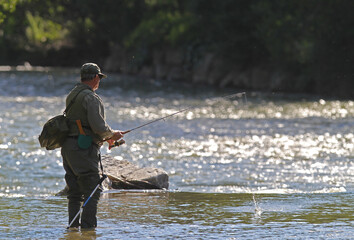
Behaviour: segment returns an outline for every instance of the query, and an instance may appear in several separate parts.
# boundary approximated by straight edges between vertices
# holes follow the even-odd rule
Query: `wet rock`
[[[136,165],[129,162],[125,160],[120,160],[108,155],[102,156],[102,162],[104,169],[105,173],[108,177],[111,182],[111,188],[116,189],[167,189],[169,185],[169,178],[167,173],[163,169],[149,167],[141,168]]]
[[[104,187],[110,189],[168,189],[169,185],[169,177],[167,173],[163,170],[159,168],[146,167],[144,168],[139,167],[136,165],[125,160],[119,160],[113,157],[105,154],[102,158],[102,164],[104,169],[104,173],[108,176],[109,181],[104,181]],[[58,196],[66,195],[68,190],[67,185],[63,190],[55,195]]]
[[[251,83],[250,87],[261,90],[262,89],[268,89],[270,85],[270,73],[265,68],[259,67],[254,67],[251,72]]]
[[[167,80],[172,81],[181,81],[184,79],[183,68],[181,67],[174,66],[176,67],[172,67],[169,72],[167,76]]]
[[[226,66],[225,62],[222,61],[222,59],[218,58],[215,57],[212,62],[209,68],[209,70],[206,82],[210,85],[216,85],[227,75],[228,69]]]
[[[205,83],[207,81],[210,68],[211,65],[215,56],[212,54],[206,54],[206,56],[205,57],[201,59],[201,61],[196,64],[193,73],[193,79],[192,79],[194,83],[204,82]]]
[[[148,66],[143,66],[139,73],[139,76],[144,77],[152,77],[154,74],[154,69],[152,67]]]
[[[184,55],[182,51],[180,50],[173,50],[171,49],[166,51],[166,62],[168,65],[175,66],[182,66],[184,62]]]
[[[163,64],[156,64],[155,67],[155,75],[157,79],[165,79],[167,76],[169,72],[169,69],[167,65]]]

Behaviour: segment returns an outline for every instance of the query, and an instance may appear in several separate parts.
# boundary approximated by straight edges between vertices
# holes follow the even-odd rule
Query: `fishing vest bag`
[[[64,115],[59,115],[52,118],[47,121],[43,127],[43,129],[38,139],[41,146],[41,147],[45,147],[48,150],[52,150],[61,147],[67,137],[67,136],[69,132],[69,122],[68,124],[69,119],[63,114]]]

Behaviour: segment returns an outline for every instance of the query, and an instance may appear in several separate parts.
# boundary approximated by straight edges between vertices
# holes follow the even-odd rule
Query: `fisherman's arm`
[[[115,131],[109,126],[105,120],[104,106],[100,98],[95,96],[90,95],[85,98],[87,112],[88,116],[88,120],[91,128],[94,133],[100,136],[102,140],[110,139],[114,140],[118,140],[123,137],[123,134],[119,131]]]

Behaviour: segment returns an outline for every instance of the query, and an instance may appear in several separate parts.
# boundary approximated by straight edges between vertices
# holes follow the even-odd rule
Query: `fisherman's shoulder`
[[[102,100],[98,94],[93,91],[89,92],[88,91],[85,97],[84,96],[85,101],[93,103],[102,103]],[[86,94],[86,89],[85,92]]]
[[[76,84],[72,90],[70,91],[69,95],[71,95],[83,92],[93,92],[89,86],[85,84],[81,83],[77,83],[79,84]]]

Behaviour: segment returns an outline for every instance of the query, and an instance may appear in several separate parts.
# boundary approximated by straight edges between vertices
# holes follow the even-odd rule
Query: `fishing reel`
[[[109,150],[114,147],[117,147],[122,145],[126,142],[125,141],[124,139],[121,139],[116,141],[112,140],[108,140],[107,142],[109,143]]]

